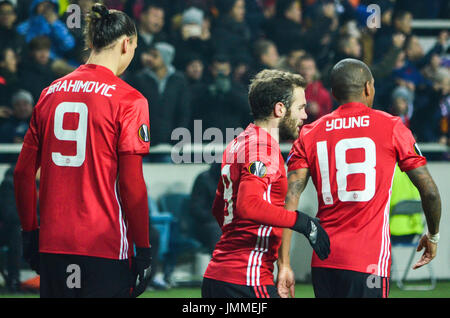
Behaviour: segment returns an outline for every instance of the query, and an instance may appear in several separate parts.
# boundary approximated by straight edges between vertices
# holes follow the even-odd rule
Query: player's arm
[[[292,233],[292,229],[285,228],[283,231],[281,245],[279,249],[279,257],[277,261],[278,269],[277,286],[278,292],[282,298],[295,297],[295,279],[293,271],[290,265],[290,252]],[[309,179],[309,168],[304,168],[288,172],[288,191],[285,203],[285,208],[289,210],[293,210],[297,209],[301,193],[303,192]]]
[[[301,194],[304,190],[309,179],[309,168],[304,168],[288,172],[288,190],[287,195],[285,201],[285,208],[289,210],[296,210],[298,206],[299,201]],[[283,234],[282,243],[280,247],[279,253],[279,257],[278,261],[279,265],[285,265],[289,266],[290,260],[290,256],[289,256],[292,231],[291,229],[284,229]]]
[[[39,167],[38,152],[36,149],[24,145],[20,153],[14,172],[14,185],[16,204],[17,209],[23,232],[29,232],[38,229],[37,212],[37,197],[36,174]]]
[[[276,206],[263,199],[264,192],[267,190],[267,183],[261,178],[255,176],[242,179],[239,185],[237,201],[236,215],[243,219],[247,219],[259,224],[286,228],[290,228],[304,235],[309,241],[314,250],[320,259],[326,259],[330,251],[329,246],[329,240],[328,236],[319,223],[317,219],[311,217],[304,213],[297,211],[288,210],[283,207]]]
[[[425,165],[406,172],[412,182],[419,191],[426,220],[428,229],[428,234],[424,235],[419,243],[417,251],[419,251],[425,248],[424,254],[421,258],[413,267],[414,270],[428,263],[436,256],[437,250],[437,242],[439,239],[439,226],[441,214],[441,201],[439,191],[426,166]]]
[[[278,227],[292,227],[295,225],[297,217],[297,212],[287,210],[282,207],[275,206],[263,199],[264,194],[267,190],[267,185],[261,178],[255,177],[251,177],[242,179],[239,185],[235,214],[242,219],[249,220],[259,224]]]
[[[118,161],[119,171],[119,193],[124,213],[127,219],[130,236],[136,247],[133,262],[133,274],[137,277],[135,285],[132,292],[132,297],[136,297],[143,293],[150,279],[151,263],[151,251],[149,241],[149,214],[146,185],[143,177],[142,166],[142,157],[148,153],[150,145],[148,101],[133,90],[129,95],[122,98],[118,115],[119,129],[118,151],[119,155]]]
[[[119,192],[123,210],[127,220],[131,237],[137,248],[149,248],[149,214],[146,185],[143,177],[142,166],[142,155],[121,154],[119,157]]]
[[[31,268],[39,274],[40,271],[39,266],[40,262],[39,249],[39,227],[37,217],[37,198],[36,175],[38,169],[40,165],[39,160],[39,153],[37,149],[28,146],[24,144],[20,153],[14,172],[14,185],[16,204],[17,209],[22,228],[22,237],[23,257],[29,264]]]
[[[393,144],[396,151],[398,164],[401,170],[406,172],[412,182],[418,190],[421,196],[422,204],[428,227],[429,233],[423,236],[418,245],[418,251],[425,249],[424,253],[419,261],[413,267],[414,270],[428,263],[436,256],[437,246],[437,242],[439,239],[439,226],[441,211],[441,202],[438,190],[426,166],[426,159],[421,153],[410,130],[398,118],[394,124],[393,129]]]

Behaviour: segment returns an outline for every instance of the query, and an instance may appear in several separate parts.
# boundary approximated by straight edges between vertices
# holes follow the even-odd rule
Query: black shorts
[[[73,255],[41,253],[40,272],[40,296],[44,298],[52,298],[56,297],[61,298],[105,298],[120,297],[129,298],[133,287],[133,283],[134,276],[131,270],[131,264],[129,260],[118,260],[77,255]]]
[[[330,268],[312,267],[312,279],[315,296],[318,298],[387,298],[389,294],[389,278],[377,276],[376,275],[347,270]]]
[[[204,278],[202,285],[202,298],[280,298],[277,291],[276,287],[272,285],[250,286],[234,284],[230,283],[207,278]]]

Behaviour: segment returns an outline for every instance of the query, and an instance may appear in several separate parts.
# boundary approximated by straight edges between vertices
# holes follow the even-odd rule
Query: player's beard
[[[285,141],[294,140],[298,138],[298,121],[291,116],[291,109],[288,109],[286,115],[281,119],[278,128],[279,126],[279,133],[280,141]]]

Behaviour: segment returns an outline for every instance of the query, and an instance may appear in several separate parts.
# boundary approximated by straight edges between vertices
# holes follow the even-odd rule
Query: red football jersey
[[[96,65],[89,64],[81,66],[73,72],[55,81],[43,91],[33,113],[29,128],[23,144],[39,151],[38,158],[41,167],[40,174],[39,209],[40,215],[40,252],[82,255],[115,259],[127,259],[132,252],[127,236],[127,220],[122,211],[117,187],[119,154],[147,154],[149,150],[149,114],[147,100],[136,90],[114,75],[109,69]]]
[[[390,251],[389,206],[392,183],[396,161],[403,172],[426,164],[426,159],[420,153],[410,130],[406,128],[399,117],[392,116],[384,112],[372,109],[360,103],[349,103],[341,106],[336,110],[313,123],[303,127],[299,137],[295,142],[287,160],[288,171],[304,168],[309,168],[312,180],[317,190],[319,207],[317,216],[330,238],[331,253],[327,259],[322,261],[313,253],[312,266],[343,269],[373,274],[389,278],[391,260]]]
[[[227,146],[222,159],[222,177],[219,183],[213,208],[213,213],[216,217],[222,229],[222,235],[214,250],[211,260],[204,275],[205,277],[235,284],[250,286],[273,285],[273,264],[277,259],[279,247],[281,243],[282,227],[293,226],[297,216],[296,212],[284,210],[285,197],[287,193],[287,180],[284,160],[281,154],[278,143],[263,129],[251,123],[243,133]],[[263,215],[264,224],[257,223],[248,219],[249,214],[258,215],[258,219]]]

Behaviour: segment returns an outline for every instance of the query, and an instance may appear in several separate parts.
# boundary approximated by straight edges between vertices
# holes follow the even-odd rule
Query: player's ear
[[[286,109],[285,105],[281,102],[277,102],[275,105],[274,110],[274,114],[276,118],[280,118],[283,117],[284,114]]]
[[[371,94],[371,85],[369,81],[367,81],[366,83],[365,81],[364,88],[364,95],[366,96],[370,96]]]
[[[130,39],[129,37],[125,37],[122,41],[122,54],[126,54],[130,48]]]

